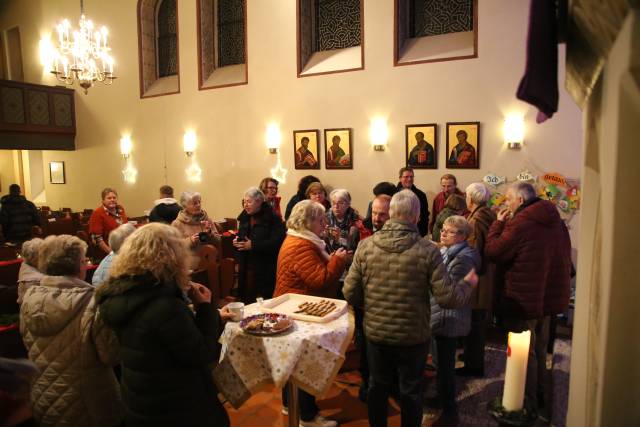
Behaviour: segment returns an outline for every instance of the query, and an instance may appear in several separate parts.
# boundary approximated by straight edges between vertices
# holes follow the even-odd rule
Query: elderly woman
[[[466,209],[466,205],[465,198],[457,194],[450,194],[446,200],[443,209],[438,214],[434,221],[432,231],[432,240],[435,242],[440,242],[440,234],[444,223],[447,218],[454,215],[463,215]]]
[[[187,242],[189,247],[195,252],[201,245],[218,243],[220,240],[220,236],[206,213],[202,208],[202,202],[200,193],[187,191],[182,193],[180,203],[183,208],[171,225],[176,228],[180,232]],[[199,260],[194,256],[191,267],[198,265]]]
[[[470,301],[460,308],[454,309],[444,309],[440,307],[432,295],[431,300],[431,320],[430,325],[436,344],[437,364],[437,389],[445,420],[454,420],[457,416],[455,400],[455,358],[457,339],[465,336],[469,333],[471,321],[471,305]],[[466,219],[461,216],[456,215],[446,218],[441,233],[441,252],[443,260],[452,282],[460,282],[473,268],[477,269],[480,263],[479,256],[473,247],[468,244],[467,239],[470,235],[471,229]]]
[[[97,314],[94,298],[94,287],[84,281],[86,270],[86,243],[73,235],[48,236],[40,246],[38,268],[45,275],[38,286],[29,287],[22,301],[20,327],[22,336],[29,353],[29,359],[36,363],[40,371],[32,386],[31,399],[34,417],[39,425],[116,426],[120,424],[123,414],[117,380],[111,367],[117,363],[118,347],[114,334],[103,325]]]
[[[326,221],[325,210],[323,206],[311,200],[305,200],[295,205],[287,224],[287,236],[280,250],[278,258],[275,297],[288,293],[304,294],[318,296],[335,296],[338,282],[345,268],[347,255],[346,251],[342,247],[329,256],[326,250],[326,244],[322,238],[325,231]],[[299,394],[301,426],[323,426],[328,427],[338,425],[335,421],[328,420],[321,416],[313,395],[300,390]],[[286,408],[282,411],[287,413],[287,396],[283,391],[283,403]]]
[[[327,193],[323,185],[319,182],[314,182],[309,185],[305,193],[305,198],[316,202],[321,204],[326,209],[330,209],[330,203],[327,198]]]
[[[18,287],[17,291],[18,295],[17,303],[20,305],[27,290],[32,286],[38,286],[43,276],[43,274],[37,269],[38,261],[38,251],[44,239],[39,238],[35,238],[23,243],[21,253],[23,261],[20,267],[18,278]]]
[[[335,189],[330,194],[331,209],[326,213],[328,230],[327,236],[325,238],[330,252],[335,250],[341,247],[351,251],[355,250],[360,239],[360,234],[364,229],[363,224],[357,212],[351,206],[351,197],[348,191],[344,189]]]
[[[96,286],[102,283],[107,279],[111,265],[116,254],[117,254],[125,239],[135,231],[135,226],[129,223],[120,226],[114,230],[112,232],[109,236],[109,245],[112,250],[99,264],[92,278],[92,284]]]
[[[106,254],[110,253],[112,249],[108,246],[108,237],[110,233],[120,225],[128,222],[125,212],[123,207],[117,203],[118,196],[115,189],[107,187],[101,192],[102,204],[94,210],[89,221],[89,232],[93,243],[97,246]]]
[[[468,220],[471,230],[468,240],[469,245],[475,248],[479,255],[481,263],[478,270],[479,278],[478,287],[472,295],[472,315],[471,330],[465,340],[465,366],[457,370],[458,375],[484,377],[484,352],[486,337],[486,329],[493,298],[494,267],[485,254],[484,248],[490,226],[496,219],[496,215],[486,204],[492,195],[483,183],[472,183],[466,189],[466,202],[469,213]]]
[[[312,175],[306,175],[299,180],[298,184],[298,188],[296,194],[292,196],[288,203],[286,207],[285,215],[284,219],[287,220],[291,214],[293,207],[299,202],[305,199],[305,193],[309,185],[313,182],[321,182],[318,178]]]
[[[268,202],[272,209],[275,214],[282,219],[282,215],[280,205],[281,198],[278,194],[278,187],[279,183],[275,178],[267,177],[262,180],[259,185],[259,188],[265,196],[265,200]]]
[[[125,241],[113,263],[109,280],[96,289],[96,298],[105,323],[115,331],[120,340],[122,373],[121,383],[125,408],[125,426],[229,426],[229,421],[226,412],[219,400],[211,376],[211,366],[218,360],[220,348],[218,338],[221,332],[221,316],[211,305],[211,293],[205,286],[189,283],[189,251],[185,241],[176,229],[162,223],[152,223],[138,229]],[[185,291],[195,306],[195,314],[188,308]]]
[[[243,211],[237,216],[239,227],[237,236],[232,243],[237,250],[237,259],[239,266],[239,288],[240,298],[246,303],[254,302],[257,295],[266,298],[271,298],[275,287],[276,270],[278,254],[286,233],[285,227],[280,218],[273,211],[262,192],[257,187],[250,187],[243,196]]]

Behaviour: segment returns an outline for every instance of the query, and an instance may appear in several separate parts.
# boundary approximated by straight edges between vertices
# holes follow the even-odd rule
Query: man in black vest
[[[415,177],[413,168],[409,167],[404,167],[400,169],[399,174],[400,181],[397,185],[398,191],[405,189],[409,189],[417,196],[420,203],[420,217],[417,225],[419,232],[422,237],[426,236],[428,232],[429,217],[428,202],[426,194],[414,185],[414,177]]]

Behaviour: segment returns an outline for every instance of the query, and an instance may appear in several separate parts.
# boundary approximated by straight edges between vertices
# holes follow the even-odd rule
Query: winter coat
[[[571,244],[568,232],[553,203],[538,198],[521,206],[512,219],[506,221],[496,221],[491,225],[485,247],[486,254],[497,263],[504,274],[504,282],[497,291],[497,310],[504,315],[521,319],[531,319],[560,313],[566,310],[569,302],[571,263]]]
[[[149,222],[161,222],[167,224],[171,224],[177,217],[182,208],[178,203],[176,199],[172,198],[165,198],[156,200],[154,208],[150,211],[149,216]]]
[[[289,216],[290,216],[294,206],[299,202],[303,200],[304,200],[304,195],[301,196],[297,194],[293,195],[287,204],[285,211],[285,218],[284,216],[285,221],[288,220]]]
[[[18,287],[17,291],[18,297],[17,302],[20,306],[27,290],[31,287],[40,285],[40,281],[44,276],[39,270],[23,261],[20,267],[18,278]]]
[[[422,237],[426,236],[428,234],[429,214],[428,202],[426,194],[414,185],[409,189],[418,197],[420,204],[420,217],[417,225],[419,232]],[[404,189],[401,183],[397,183],[397,190],[400,191]]]
[[[12,242],[22,242],[31,239],[32,235],[32,226],[40,226],[40,218],[34,204],[21,195],[5,195],[0,200],[1,207],[0,210],[0,221],[5,239]]]
[[[442,307],[454,308],[466,304],[471,293],[471,286],[462,280],[456,283],[451,282],[437,246],[421,237],[415,224],[391,218],[383,227],[371,237],[361,241],[355,253],[353,262],[344,282],[343,292],[347,301],[354,306],[364,306],[364,325],[366,338],[378,344],[401,346],[408,346],[427,342],[430,336],[430,292]]]
[[[467,219],[471,228],[471,233],[467,240],[470,246],[475,248],[480,257],[480,265],[477,271],[479,278],[478,286],[474,291],[472,295],[472,309],[481,310],[491,310],[493,298],[493,293],[495,273],[495,265],[488,258],[485,252],[485,244],[490,226],[496,219],[496,215],[488,206],[484,205],[476,208],[470,214]]]
[[[32,384],[31,401],[34,417],[40,426],[118,426],[122,419],[123,411],[117,381],[112,368],[117,362],[118,344],[112,331],[105,327],[98,315],[94,299],[94,287],[79,279],[63,276],[44,276],[41,281],[41,286],[33,286],[25,293],[21,307],[20,329],[31,360],[38,366],[40,372]]]
[[[433,296],[431,296],[431,320],[430,324],[433,335],[449,337],[458,337],[465,336],[469,333],[471,325],[471,300],[461,307],[450,309],[440,307]],[[443,255],[448,274],[453,282],[458,282],[463,280],[467,273],[473,268],[478,269],[480,264],[479,256],[474,248],[470,247],[466,240],[447,249],[446,255]]]
[[[293,293],[336,298],[338,282],[344,270],[345,261],[339,257],[331,256],[328,261],[317,246],[312,242],[306,239],[288,235],[285,240],[278,255],[275,297],[288,293]]]
[[[206,212],[203,209],[200,214],[195,216],[188,214],[185,210],[181,210],[175,220],[170,225],[177,228],[187,241],[189,247],[195,248],[201,244],[220,243],[220,236],[214,226],[212,227],[211,234],[208,238],[208,242],[197,242],[194,244],[191,240],[191,236],[197,233],[204,231],[204,229],[201,222],[206,221],[213,223],[208,216]]]
[[[262,203],[260,210],[251,216],[243,210],[238,217],[238,233],[247,237],[251,242],[251,251],[234,251],[239,265],[239,287],[242,300],[246,303],[251,303],[245,292],[247,288],[247,274],[250,269],[254,272],[256,292],[266,298],[271,298],[275,287],[278,254],[286,235],[286,229],[280,217],[275,215],[269,203]]]
[[[111,278],[97,289],[96,298],[105,323],[115,331],[121,343],[121,362],[122,368],[121,385],[126,414],[125,425],[134,427],[155,426],[229,426],[229,421],[226,412],[217,397],[217,391],[212,381],[211,370],[218,359],[220,348],[217,340],[221,332],[219,313],[208,303],[197,305],[195,316],[189,308],[181,291],[175,283],[159,283],[150,275]]]

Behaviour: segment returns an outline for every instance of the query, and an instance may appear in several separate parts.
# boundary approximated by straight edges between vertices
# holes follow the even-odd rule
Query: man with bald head
[[[372,204],[372,224],[374,233],[381,229],[384,225],[390,218],[389,212],[390,206],[391,196],[385,194],[377,195]]]

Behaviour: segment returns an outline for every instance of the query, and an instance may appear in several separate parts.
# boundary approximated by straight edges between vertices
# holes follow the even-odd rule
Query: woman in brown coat
[[[276,282],[274,297],[288,293],[292,293],[330,297],[335,297],[339,280],[344,270],[348,255],[342,247],[330,255],[326,251],[323,237],[326,225],[325,207],[311,200],[305,200],[296,204],[287,222],[288,231],[287,236],[280,250],[278,258]],[[315,426],[332,427],[337,425],[336,421],[328,420],[321,416],[313,395],[300,390],[299,394],[301,426]],[[284,412],[288,414],[286,393],[283,392]]]
[[[481,263],[478,271],[479,279],[478,286],[471,298],[472,304],[472,317],[471,330],[465,341],[465,366],[457,370],[458,375],[484,377],[484,352],[487,322],[491,314],[491,309],[493,294],[494,266],[488,259],[484,249],[489,228],[496,218],[495,213],[486,205],[491,195],[485,185],[481,183],[472,183],[466,189],[466,199],[467,207],[470,213],[467,219],[471,228],[471,232],[467,240],[470,246],[475,248],[480,257]]]
[[[191,267],[196,268],[200,260],[197,254],[198,250],[202,245],[213,244],[218,244],[220,241],[220,236],[206,212],[202,207],[202,202],[200,193],[187,191],[182,193],[180,203],[183,209],[179,213],[177,217],[170,225],[176,228],[183,236],[193,252],[193,257]]]

